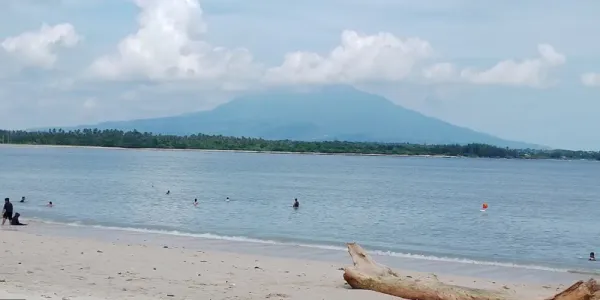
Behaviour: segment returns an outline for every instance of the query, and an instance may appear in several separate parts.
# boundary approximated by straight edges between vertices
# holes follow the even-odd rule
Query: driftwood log
[[[408,276],[401,276],[386,266],[377,263],[356,242],[347,244],[349,254],[353,261],[353,265],[344,269],[344,280],[354,289],[370,290],[410,300],[530,300],[528,299],[520,299],[506,292],[500,291],[492,291],[463,287],[442,283],[434,276],[427,279],[415,280]],[[593,278],[586,282],[582,281],[577,282],[562,292],[547,300],[600,300],[600,287]]]

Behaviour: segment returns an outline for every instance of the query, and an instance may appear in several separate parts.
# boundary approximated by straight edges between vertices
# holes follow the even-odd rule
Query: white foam
[[[201,238],[205,239],[218,240],[276,245],[283,245],[304,247],[318,249],[337,251],[348,251],[345,247],[329,245],[309,244],[304,243],[284,242],[252,238],[241,236],[225,236],[208,233],[192,233],[184,232],[141,228],[127,227],[120,227],[97,225],[86,225],[80,222],[73,222],[67,223],[51,221],[47,220],[35,219],[36,221],[41,223],[93,228],[107,230],[113,230],[153,234]],[[545,266],[518,264],[512,263],[489,261],[481,261],[462,258],[442,257],[427,255],[407,253],[400,253],[391,251],[371,250],[369,252],[377,256],[386,256],[413,259],[468,264],[494,266],[500,267],[515,268],[557,272],[579,273],[584,271],[554,268]]]

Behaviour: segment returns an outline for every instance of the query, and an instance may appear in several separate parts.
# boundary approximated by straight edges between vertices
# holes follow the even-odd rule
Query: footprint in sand
[[[286,294],[278,293],[271,293],[269,294],[264,298],[270,299],[271,298],[289,298],[290,296]]]

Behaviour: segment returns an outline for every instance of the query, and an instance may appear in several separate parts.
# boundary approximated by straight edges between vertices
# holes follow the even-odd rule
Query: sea
[[[591,274],[600,272],[600,264],[586,260],[591,251],[600,252],[600,163],[588,161],[525,160],[422,157],[249,153],[218,151],[179,151],[27,146],[0,146],[0,196],[9,197],[22,218],[62,226],[64,232],[86,227],[89,233],[104,229],[130,233],[185,237],[192,241],[208,241],[222,247],[256,249],[270,245],[274,249],[304,249],[310,253],[344,253],[346,242],[357,242],[376,256],[423,262],[428,266],[443,262],[463,265],[498,266],[522,269]],[[298,210],[291,208],[295,197],[301,202]],[[484,202],[490,206],[485,212],[480,211]],[[50,200],[55,204],[52,208],[45,206]],[[28,200],[19,204],[22,195]]]

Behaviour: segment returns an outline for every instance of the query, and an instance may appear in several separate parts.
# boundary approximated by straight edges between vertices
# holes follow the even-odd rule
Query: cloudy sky
[[[0,6],[0,128],[22,128],[86,124],[102,121],[162,116],[212,108],[244,92],[278,86],[305,86],[325,84],[349,84],[387,97],[398,104],[447,121],[505,138],[567,148],[600,149],[600,38],[600,1],[516,0],[491,1],[475,0],[316,0],[293,1],[268,0],[1,0]]]

